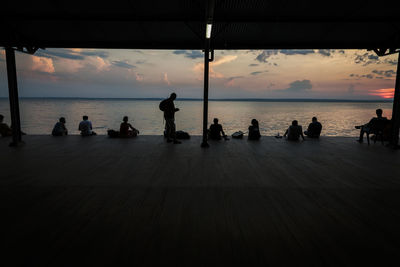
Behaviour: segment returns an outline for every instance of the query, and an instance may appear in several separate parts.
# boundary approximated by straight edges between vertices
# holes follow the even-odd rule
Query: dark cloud
[[[305,80],[299,81],[301,80],[297,80],[289,84],[289,88],[285,89],[285,91],[296,92],[303,92],[308,91],[312,89],[312,85],[310,81],[311,80]]]
[[[356,54],[354,61],[357,64],[363,64],[361,65],[366,66],[373,63],[378,63],[379,65],[379,58],[378,56],[367,53],[361,54],[363,55]]]
[[[188,58],[194,59],[203,58],[204,56],[202,52],[198,50],[176,50],[172,52],[174,53],[173,54],[179,55],[183,55]]]
[[[359,77],[371,79],[373,78],[373,75],[369,74],[365,75],[362,75]]]
[[[273,90],[274,92],[281,93],[305,93],[311,91],[312,87],[310,80],[297,80],[289,84],[289,87],[285,89],[279,89]]]
[[[54,58],[55,57],[64,58],[74,60],[83,60],[84,58],[85,57],[81,55],[74,52],[70,50],[60,49],[56,50],[58,51],[50,50],[39,50],[34,54],[40,57]]]
[[[128,61],[112,61],[111,64],[117,67],[119,67],[129,69],[135,68],[137,67],[133,65],[128,63]]]
[[[279,52],[286,55],[304,55],[311,54],[315,53],[314,50],[310,49],[300,50],[294,49],[290,49],[288,50],[280,50]]]
[[[264,50],[264,51],[257,55],[258,56],[254,59],[262,63],[266,63],[268,62],[267,59],[274,55],[277,55],[278,54],[278,50]]]
[[[105,51],[85,51],[83,50],[82,52],[78,52],[82,55],[87,56],[97,56],[104,59],[108,57],[109,55],[109,53]]]
[[[319,48],[318,53],[324,56],[331,56],[331,55],[333,51],[334,50],[328,49],[320,49]]]
[[[267,72],[269,71],[254,71],[256,72],[251,72],[250,75],[256,75]]]
[[[257,75],[262,73],[264,72],[258,71],[256,71],[254,72],[249,73],[252,75]]]
[[[251,67],[259,66],[259,64],[249,64],[250,68]]]
[[[143,60],[140,60],[136,61],[136,64],[143,64],[147,61]]]
[[[383,63],[395,66],[397,66],[397,62],[398,64],[397,60],[394,60],[387,58],[383,61]]]
[[[374,70],[371,72],[385,77],[392,77],[397,74],[396,73],[396,72],[392,70],[389,70],[383,71]]]

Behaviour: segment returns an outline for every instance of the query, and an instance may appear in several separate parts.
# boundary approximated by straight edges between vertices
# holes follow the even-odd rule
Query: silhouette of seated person
[[[304,137],[301,125],[298,125],[298,121],[293,119],[292,124],[286,131],[284,135],[284,137],[287,137],[287,140],[294,141],[298,141],[300,137],[301,136],[304,141]]]
[[[78,130],[80,131],[82,136],[92,136],[97,134],[92,130],[92,125],[91,121],[88,120],[88,116],[84,115],[86,116],[83,116],[83,120],[80,122]]]
[[[12,136],[12,130],[7,124],[3,122],[4,118],[4,116],[0,114],[0,135],[3,137]]]
[[[252,119],[251,124],[248,128],[248,140],[259,140],[261,136],[259,129],[259,124],[257,120],[256,119]]]
[[[373,134],[377,135],[378,134],[383,133],[384,130],[390,122],[387,118],[382,116],[383,112],[382,109],[377,109],[376,112],[377,117],[372,118],[368,123],[360,126],[355,126],[356,129],[360,129],[360,135],[358,140],[356,140],[360,143],[364,142],[363,141],[364,134]]]
[[[322,126],[320,122],[318,122],[316,117],[314,117],[313,116],[312,121],[309,125],[307,131],[304,131],[304,133],[307,137],[312,138],[318,138],[320,137],[321,129],[322,131]]]
[[[129,122],[128,124],[128,117],[126,116],[123,117],[123,121],[120,125],[120,129],[119,136],[124,138],[135,137],[139,134],[139,131],[133,127]]]
[[[59,122],[56,123],[53,128],[52,133],[53,136],[61,136],[68,135],[68,131],[65,125],[66,121],[64,117],[60,117],[62,118],[59,118]]]
[[[216,118],[214,118],[213,122],[214,122],[210,127],[208,131],[208,138],[212,140],[220,140],[223,138],[226,140],[230,140],[224,132],[221,124],[218,123],[218,119]]]

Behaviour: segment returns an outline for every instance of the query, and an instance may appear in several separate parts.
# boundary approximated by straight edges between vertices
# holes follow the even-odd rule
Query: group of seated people
[[[92,136],[97,134],[93,131],[92,123],[88,120],[88,116],[84,115],[82,118],[82,120],[79,124],[78,129],[79,130],[81,135],[84,136]],[[66,120],[64,117],[60,117],[58,122],[54,125],[52,132],[53,137],[54,136],[63,136],[68,135],[68,131],[65,125],[66,124]]]
[[[120,126],[120,130],[118,133],[119,137],[134,137],[138,135],[139,131],[133,127],[129,122],[128,124],[128,117],[124,115],[123,120],[123,121]],[[88,116],[84,115],[82,119],[84,119],[79,123],[78,130],[79,130],[81,135],[84,136],[92,136],[97,134],[93,131],[92,123],[88,120]],[[61,117],[58,122],[54,125],[52,132],[53,137],[54,136],[61,136],[68,135],[68,131],[65,125],[66,121],[64,117]]]
[[[213,123],[210,127],[208,131],[208,138],[214,140],[221,140],[222,138],[225,140],[230,140],[224,132],[222,126],[219,122],[218,118],[214,118]],[[302,137],[304,141],[303,129],[301,125],[298,125],[298,121],[294,120],[291,125],[286,131],[284,135],[289,140],[295,141]],[[316,117],[313,117],[311,122],[308,127],[307,131],[304,132],[305,135],[311,138],[319,138],[322,129],[322,125],[318,121]],[[248,140],[258,140],[261,136],[259,128],[259,124],[256,119],[252,119],[251,124],[248,128]]]
[[[354,127],[361,130],[358,142],[362,143],[365,134],[375,134],[375,139],[377,135],[384,140],[388,140],[391,133],[391,121],[382,116],[383,112],[382,109],[377,109],[376,112],[377,117],[372,118],[367,124]],[[304,141],[304,135],[310,138],[319,138],[322,128],[321,124],[314,116],[311,123],[308,126],[307,130],[303,132],[302,126],[298,124],[298,120],[293,120],[291,125],[288,128],[283,136],[292,141],[296,141],[300,139],[300,136]],[[208,139],[217,140],[229,140],[228,136],[224,133],[222,125],[219,122],[218,118],[214,118],[213,122],[208,131]],[[140,132],[128,122],[128,116],[124,116],[118,133],[117,131],[117,137],[136,137]],[[78,128],[82,136],[91,136],[96,134],[93,130],[92,123],[88,120],[88,116],[84,115],[80,123]],[[52,132],[52,136],[61,136],[68,135],[68,131],[65,125],[67,120],[62,116],[54,126]],[[259,128],[259,124],[256,119],[252,119],[251,124],[248,128],[248,140],[258,140],[261,136]],[[4,116],[0,114],[0,136],[12,136],[12,128],[3,122]]]

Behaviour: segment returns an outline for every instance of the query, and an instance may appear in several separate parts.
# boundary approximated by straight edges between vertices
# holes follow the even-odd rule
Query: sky
[[[215,59],[210,64],[209,98],[234,98],[347,99],[368,100],[392,98],[395,84],[398,54],[379,57],[372,51],[362,50],[316,50],[215,50]],[[16,52],[16,58],[19,92],[20,97],[83,97],[106,98],[163,98],[175,91],[180,98],[203,98],[204,54],[198,50],[147,50],[83,49],[40,49],[33,55]],[[0,47],[0,97],[8,97],[8,89],[5,56],[5,50]]]

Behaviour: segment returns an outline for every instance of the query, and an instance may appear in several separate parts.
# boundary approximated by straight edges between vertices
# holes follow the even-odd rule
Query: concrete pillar
[[[396,78],[394,96],[393,104],[392,117],[393,128],[392,129],[392,136],[391,145],[396,148],[398,147],[399,136],[400,118],[400,66],[400,53],[399,51],[398,56],[397,71]]]
[[[209,77],[209,61],[210,63],[209,54],[209,50],[210,50],[209,46],[210,42],[207,38],[205,42],[204,59],[204,87],[203,108],[203,136],[202,140],[201,147],[209,147],[209,145],[207,141],[208,121],[208,97]]]
[[[6,47],[6,54],[7,74],[8,78],[9,96],[10,105],[11,121],[13,137],[13,140],[10,146],[16,146],[22,141],[21,136],[20,114],[19,109],[19,100],[18,95],[17,78],[16,69],[15,52],[12,47]]]

